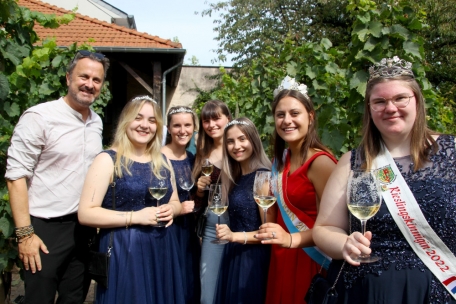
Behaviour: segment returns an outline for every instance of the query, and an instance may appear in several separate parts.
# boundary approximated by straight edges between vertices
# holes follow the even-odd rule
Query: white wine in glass
[[[272,206],[276,201],[276,197],[274,196],[274,192],[277,186],[277,181],[276,177],[274,177],[270,171],[257,171],[255,177],[253,188],[253,196],[255,201],[263,210],[263,223],[267,223],[267,212],[268,208]]]
[[[160,179],[156,179],[151,182],[151,186],[149,187],[149,191],[153,198],[154,197],[157,201],[157,207],[161,206],[160,205],[160,199],[164,197],[166,195],[168,188],[165,181]],[[158,221],[156,226],[159,227],[164,227],[166,224],[166,222]]]
[[[213,165],[208,158],[207,158],[203,160],[202,165],[202,174],[206,176],[210,176],[212,174],[213,170]],[[204,190],[209,190],[209,187],[206,186]]]
[[[221,185],[210,185],[209,195],[208,200],[208,204],[209,210],[218,216],[218,223],[220,226],[220,216],[227,210],[228,206],[228,198],[222,198],[222,192]],[[216,244],[225,244],[230,243],[226,240],[221,240],[223,239],[216,239],[211,241],[211,243]]]
[[[351,170],[349,176],[347,186],[347,206],[352,215],[360,220],[362,229],[362,234],[364,235],[366,231],[367,220],[374,216],[380,208],[382,199],[380,182],[377,178],[375,170]],[[372,255],[364,255],[362,254],[358,257],[352,260],[362,263],[368,263],[375,262],[381,259],[380,257]]]

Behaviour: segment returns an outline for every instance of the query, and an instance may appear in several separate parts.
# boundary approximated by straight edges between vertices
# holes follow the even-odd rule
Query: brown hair
[[[221,179],[223,188],[226,187],[227,193],[229,193],[241,176],[242,172],[240,163],[234,160],[228,152],[226,139],[228,130],[236,126],[246,136],[252,147],[252,154],[249,159],[249,167],[253,172],[261,168],[271,170],[271,163],[264,151],[259,134],[253,122],[246,117],[236,118],[236,121],[248,123],[246,124],[232,124],[225,128],[224,133],[224,141],[222,173]]]
[[[199,123],[198,138],[196,148],[196,154],[194,166],[193,173],[195,180],[201,175],[201,166],[203,159],[208,157],[213,150],[214,142],[213,138],[207,135],[203,127],[203,121],[210,119],[214,119],[218,118],[224,114],[230,121],[232,118],[231,113],[225,103],[219,100],[211,100],[206,102],[201,111]]]
[[[292,90],[284,89],[277,94],[274,99],[272,105],[272,113],[275,120],[275,111],[278,104],[283,98],[288,97],[294,98],[303,104],[308,114],[313,116],[313,121],[308,127],[308,131],[305,139],[301,147],[300,154],[303,164],[306,160],[308,151],[310,148],[322,150],[332,154],[332,153],[320,140],[317,133],[317,119],[313,104],[309,97],[304,95],[296,90]],[[287,143],[279,136],[276,129],[274,129],[273,137],[274,139],[274,155],[277,165],[277,169],[279,172],[283,170],[284,164],[283,154]]]
[[[191,108],[184,106],[174,106],[176,107],[172,107],[168,110],[167,119],[167,123],[168,123],[167,127],[167,131],[165,145],[169,144],[172,142],[172,138],[168,128],[170,128],[173,115],[178,114],[184,113],[185,114],[191,114],[194,128],[194,132],[196,128],[196,115],[192,110]],[[169,114],[175,110],[181,109],[179,108],[183,108],[187,111],[178,112],[171,114]],[[187,147],[189,146],[190,142],[191,141],[189,141],[186,146]]]
[[[380,153],[383,140],[380,132],[373,122],[369,103],[372,91],[376,84],[394,81],[401,81],[407,87],[413,91],[416,101],[416,116],[414,124],[411,131],[411,135],[410,152],[415,171],[423,167],[425,162],[429,160],[429,153],[437,153],[438,146],[432,135],[439,134],[427,128],[426,117],[425,101],[418,83],[412,76],[396,76],[389,78],[384,78],[380,77],[372,79],[367,85],[364,103],[363,134],[360,146],[362,155],[363,167],[367,169],[371,168],[373,159]]]

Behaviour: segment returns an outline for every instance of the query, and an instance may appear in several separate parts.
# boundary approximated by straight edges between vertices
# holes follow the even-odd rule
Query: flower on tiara
[[[225,125],[225,129],[226,129],[231,126],[234,125],[244,125],[249,126],[249,123],[245,122],[246,121],[233,120],[231,121]]]
[[[379,62],[375,63],[374,65],[369,68],[369,81],[375,78],[381,77],[382,78],[390,78],[403,75],[410,76],[414,78],[414,75],[412,69],[412,63],[399,58],[397,55],[392,58],[384,58]]]
[[[152,102],[156,104],[157,104],[157,102],[149,96],[147,95],[141,95],[143,96],[138,96],[132,99],[132,102],[139,100],[147,100]]]
[[[178,113],[193,113],[193,111],[191,109],[182,107],[178,107],[180,108],[174,109],[170,112],[167,114],[172,115]]]
[[[307,92],[307,87],[305,84],[301,84],[294,79],[296,78],[292,78],[287,75],[282,81],[278,88],[274,90],[273,95],[275,96],[281,91],[285,89],[298,91],[304,95],[304,96],[308,97]]]

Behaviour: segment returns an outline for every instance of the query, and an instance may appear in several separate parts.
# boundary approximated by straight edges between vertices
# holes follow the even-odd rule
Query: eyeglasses
[[[412,97],[416,97],[414,95],[410,96],[406,95],[400,95],[390,99],[379,98],[371,101],[370,100],[369,104],[372,110],[378,112],[384,111],[389,101],[390,101],[398,108],[404,108],[409,104]]]
[[[75,55],[75,56],[72,61],[73,61],[77,58],[83,58],[90,57],[91,55],[97,59],[101,61],[105,58],[105,55],[104,55],[100,53],[93,52],[86,50],[79,50]],[[79,54],[80,56],[77,55]]]

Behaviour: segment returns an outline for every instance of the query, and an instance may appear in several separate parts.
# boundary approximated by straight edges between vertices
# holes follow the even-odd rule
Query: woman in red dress
[[[321,270],[321,264],[325,262],[325,257],[315,248],[315,244],[312,238],[312,228],[316,220],[320,199],[327,180],[336,165],[336,160],[327,147],[322,144],[317,136],[316,125],[316,115],[311,101],[307,94],[307,86],[295,82],[287,76],[276,91],[272,107],[275,122],[274,143],[274,157],[273,172],[278,175],[280,193],[275,193],[277,203],[272,210],[276,212],[276,223],[267,223],[262,225],[260,231],[256,237],[263,240],[262,244],[273,244],[269,272],[266,303],[302,303],[313,276]],[[328,260],[325,265],[330,265]]]

